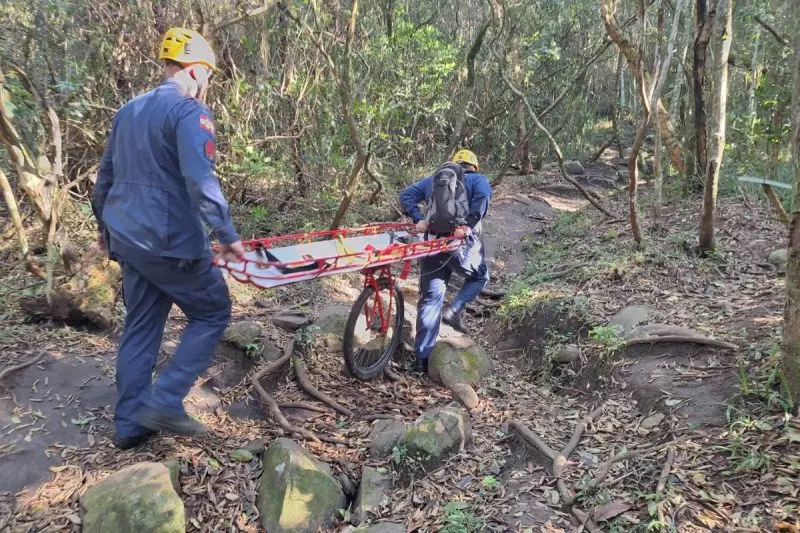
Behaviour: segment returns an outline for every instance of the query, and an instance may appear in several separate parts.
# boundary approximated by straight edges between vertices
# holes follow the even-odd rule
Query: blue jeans
[[[146,431],[134,421],[134,413],[143,404],[164,412],[184,414],[183,400],[196,380],[208,367],[213,359],[216,347],[229,322],[231,314],[231,303],[227,286],[221,272],[212,263],[211,257],[191,261],[163,258],[112,242],[112,257],[121,264],[123,276],[123,296],[127,312],[125,328],[120,344],[117,360],[116,381],[118,396],[115,412],[116,433],[121,437],[134,437]],[[173,356],[153,385],[152,374],[157,361],[167,318],[173,304],[177,305],[189,319],[180,343]]]
[[[457,251],[423,258],[420,262],[421,273],[420,282],[420,298],[418,302],[415,347],[416,356],[420,359],[428,359],[438,337],[443,304],[448,283],[453,272],[457,272],[466,277],[463,286],[451,303],[450,308],[455,312],[461,312],[468,303],[476,298],[489,281],[489,274],[482,243],[475,236],[467,237],[467,243]]]

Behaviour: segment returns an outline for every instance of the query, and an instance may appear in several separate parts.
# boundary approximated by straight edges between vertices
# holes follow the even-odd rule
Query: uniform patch
[[[200,124],[201,128],[212,134],[216,131],[215,130],[213,122],[208,116],[204,115],[200,115]]]
[[[205,142],[205,154],[208,159],[212,159],[212,160],[216,158],[216,153],[215,144],[213,141],[209,140]]]

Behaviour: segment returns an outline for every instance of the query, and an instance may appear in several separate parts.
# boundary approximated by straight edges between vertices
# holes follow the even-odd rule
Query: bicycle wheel
[[[347,369],[352,376],[364,380],[372,379],[380,373],[391,359],[401,340],[404,316],[404,300],[401,292],[396,285],[390,307],[389,302],[389,288],[387,283],[376,292],[373,287],[365,287],[353,305],[347,321],[343,343],[344,358]]]

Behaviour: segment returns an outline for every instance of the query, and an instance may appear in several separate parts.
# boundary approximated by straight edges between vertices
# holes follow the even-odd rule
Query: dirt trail
[[[190,441],[161,438],[134,452],[120,452],[109,445],[113,427],[115,337],[99,337],[83,332],[69,331],[72,347],[48,346],[48,355],[39,364],[14,373],[0,385],[0,490],[9,496],[5,504],[12,509],[23,502],[36,502],[36,494],[63,488],[63,479],[51,469],[58,464],[81,465],[84,472],[109,472],[135,460],[162,459],[183,450],[196,458],[211,452],[214,457],[254,436],[266,439],[278,433],[273,423],[265,420],[260,406],[249,393],[246,378],[254,364],[244,353],[223,344],[216,362],[189,397],[186,408],[214,427],[219,438],[212,439],[199,449]],[[528,177],[509,177],[495,198],[485,225],[485,240],[495,288],[524,271],[526,240],[537,237],[556,214],[549,203],[575,210],[581,203],[570,193],[551,188],[533,189]],[[397,391],[387,382],[347,382],[339,370],[342,357],[336,353],[311,355],[309,367],[319,386],[358,412],[388,411],[410,418],[437,402],[449,401],[449,396],[413,379]],[[348,310],[358,277],[343,279],[331,285],[301,288],[307,291],[326,290],[327,296],[315,298],[315,312],[323,315]],[[475,431],[484,434],[476,445],[484,461],[492,462],[497,418],[489,398],[483,408],[475,413]],[[507,510],[507,522],[540,524],[547,520],[561,521],[538,499],[531,511]],[[341,431],[356,444],[365,436],[363,424],[333,425],[318,415],[308,423],[322,424],[323,431]],[[74,496],[46,513],[27,516],[34,523],[56,523],[78,503]],[[184,322],[176,313],[170,319],[161,356],[163,360],[174,347]],[[501,362],[492,386],[495,391],[506,389],[506,373],[517,371]],[[533,477],[518,476],[512,485],[525,492],[527,484],[541,484],[541,472]],[[408,283],[407,320],[414,322],[414,275]],[[531,389],[526,399],[518,398],[515,403],[535,411],[537,394]],[[364,456],[347,448],[336,451],[358,464]],[[278,393],[284,400],[303,399],[301,395],[282,388]],[[185,485],[203,481],[199,473],[197,477],[188,476]],[[293,296],[291,290],[275,291],[275,297]],[[233,480],[241,489],[253,479]],[[280,333],[270,332],[271,340],[280,345]],[[331,457],[330,451],[316,450],[323,458]],[[270,327],[263,313],[255,317]],[[457,334],[443,327],[443,336]],[[280,376],[269,387],[276,391]],[[526,189],[528,195],[507,192]],[[187,501],[188,515],[192,516],[192,503]],[[54,330],[50,332],[57,338],[63,332]],[[238,311],[253,314],[252,307]],[[505,393],[497,392],[502,405]],[[339,294],[331,288],[340,285]]]

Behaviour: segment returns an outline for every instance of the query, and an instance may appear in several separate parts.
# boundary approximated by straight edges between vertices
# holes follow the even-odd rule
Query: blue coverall
[[[147,432],[135,422],[135,412],[142,403],[162,412],[184,414],[183,400],[195,381],[210,365],[216,347],[230,319],[231,303],[226,283],[220,271],[213,266],[209,238],[204,223],[214,232],[221,243],[230,244],[239,240],[215,174],[215,131],[212,113],[200,102],[184,95],[176,82],[167,80],[156,88],[135,98],[121,108],[116,114],[101,162],[94,191],[93,208],[101,230],[105,235],[110,257],[120,263],[123,276],[123,296],[127,312],[125,328],[119,347],[116,374],[118,397],[115,413],[117,436],[134,438]],[[153,385],[152,377],[169,311],[175,303],[189,319],[180,343],[171,360]]]
[[[457,313],[462,311],[469,302],[476,298],[489,281],[489,273],[482,244],[474,234],[467,237],[465,245],[457,251],[423,258],[420,262],[421,275],[420,280],[420,298],[418,302],[415,346],[416,358],[424,360],[428,358],[438,338],[443,304],[448,283],[453,272],[458,272],[466,278],[461,289],[451,303],[450,308]],[[486,177],[475,172],[465,173],[465,185],[469,206],[467,224],[471,229],[486,216],[492,194],[492,189]],[[418,204],[428,200],[433,192],[433,177],[429,176],[411,185],[400,194],[400,202],[404,213],[416,223],[424,218]]]

